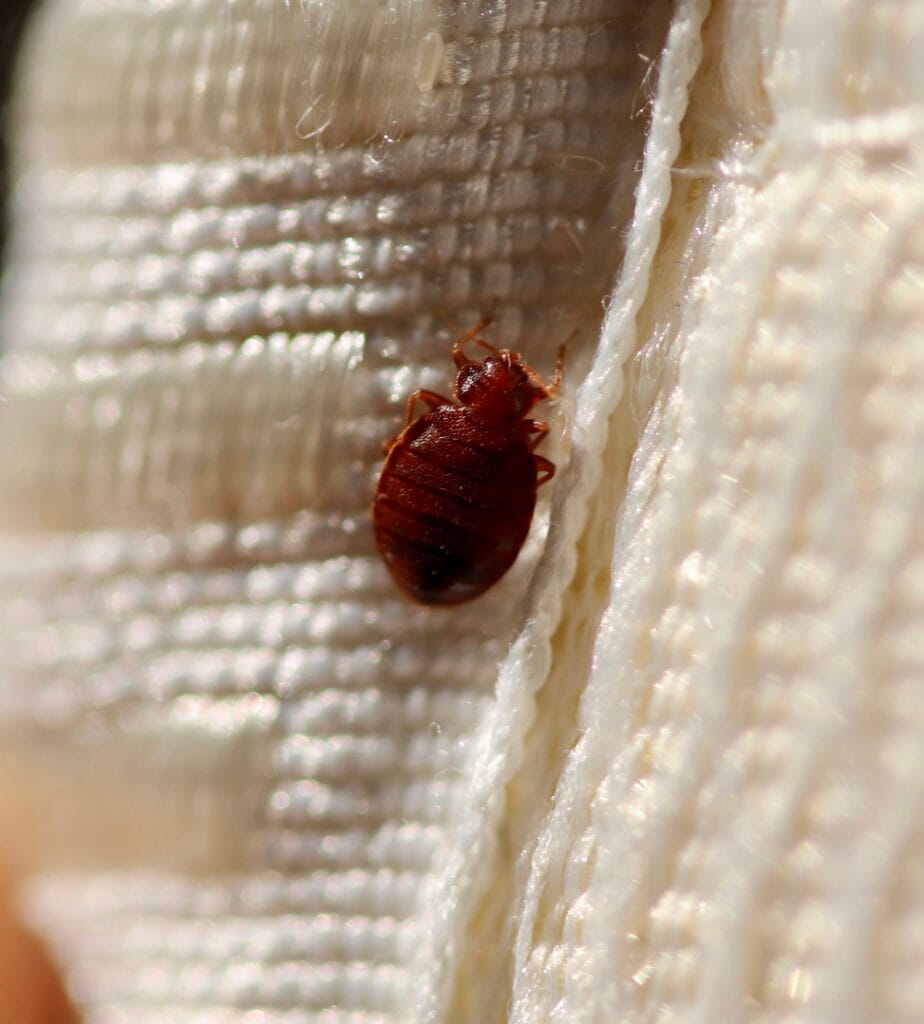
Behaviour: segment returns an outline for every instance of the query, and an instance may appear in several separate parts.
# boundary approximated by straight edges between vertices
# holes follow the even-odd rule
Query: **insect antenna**
[[[579,332],[575,330],[564,343],[560,344],[557,352],[555,368],[552,381],[545,389],[548,396],[553,398],[557,393],[561,383],[565,355],[567,346],[569,342],[573,341]]]
[[[473,340],[479,345],[493,354],[497,354],[499,350],[484,339],[479,336],[481,332],[493,322],[493,316],[489,315],[471,329],[458,338],[453,345],[452,357],[457,366],[461,368],[471,362],[461,350],[464,345]]]
[[[580,333],[579,329],[575,329],[559,347],[557,351],[555,368],[552,380],[547,385],[531,367],[523,366],[532,384],[548,398],[553,398],[557,395],[561,382],[565,355],[567,347]]]

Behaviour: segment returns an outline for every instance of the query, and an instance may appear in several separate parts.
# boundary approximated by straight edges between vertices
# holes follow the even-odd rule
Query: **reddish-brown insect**
[[[372,513],[379,551],[396,583],[409,597],[428,605],[454,605],[478,596],[499,580],[512,565],[527,535],[535,506],[537,487],[554,476],[554,464],[533,451],[548,432],[548,423],[526,418],[535,403],[555,395],[560,383],[564,348],[560,349],[554,379],[547,386],[516,352],[496,349],[478,335],[491,321],[486,319],[456,341],[451,354],[458,369],[454,390],[455,403],[427,389],[415,391],[409,399],[404,427],[396,439],[385,443],[387,457],[378,482]],[[472,340],[490,353],[482,360],[468,360],[462,347]],[[430,410],[415,419],[416,402],[423,401]]]

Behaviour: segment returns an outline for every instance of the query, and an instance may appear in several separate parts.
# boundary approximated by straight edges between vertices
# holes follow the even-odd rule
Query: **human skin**
[[[11,888],[7,871],[0,882],[0,1024],[78,1024],[79,1017],[67,997],[57,971],[44,947],[19,918],[10,895]]]

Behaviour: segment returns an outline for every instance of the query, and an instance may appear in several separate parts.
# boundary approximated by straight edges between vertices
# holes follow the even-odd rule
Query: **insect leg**
[[[549,480],[554,476],[556,467],[554,463],[542,456],[538,455],[534,455],[536,469],[539,474],[545,473],[541,476],[537,479],[536,487],[540,486]]]
[[[532,384],[547,397],[554,397],[560,386],[565,354],[567,345],[575,338],[579,331],[575,330],[563,344],[558,347],[555,369],[552,381],[548,384],[544,383],[537,373],[528,366],[524,368]]]
[[[449,400],[435,392],[425,389],[419,389],[412,393],[408,400],[405,420],[398,437],[415,419],[414,408],[418,401],[424,402],[431,411],[441,405],[448,404]],[[384,453],[388,454],[396,441],[398,436],[385,440],[382,445]]]
[[[409,398],[407,406],[405,421],[402,430],[407,428],[415,419],[414,408],[418,401],[423,401],[431,411],[441,405],[449,404],[449,400],[435,392],[425,389],[417,389]]]
[[[498,350],[483,339],[476,336],[493,322],[493,316],[489,315],[474,327],[458,338],[453,345],[452,357],[456,365],[460,368],[468,364],[469,360],[462,351],[462,347],[471,340],[477,338],[478,344],[495,354]]]
[[[547,422],[535,420],[526,420],[525,425],[527,434],[532,435],[529,439],[530,449],[533,450],[539,445],[549,432],[549,426]]]

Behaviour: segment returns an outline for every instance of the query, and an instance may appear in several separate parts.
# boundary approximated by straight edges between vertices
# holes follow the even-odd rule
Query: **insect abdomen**
[[[481,437],[473,430],[467,413],[457,407],[445,407],[423,417],[409,427],[392,448],[382,473],[374,507],[374,521],[379,547],[388,568],[401,587],[416,600],[429,604],[456,604],[478,595],[499,579],[513,563],[529,529],[536,493],[536,473],[532,453],[517,430],[506,437]]]

